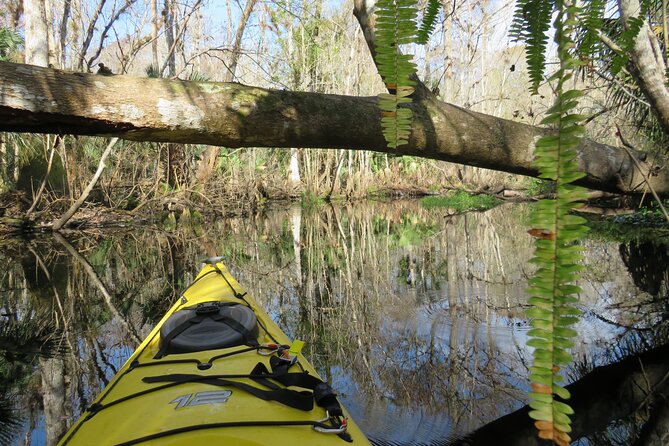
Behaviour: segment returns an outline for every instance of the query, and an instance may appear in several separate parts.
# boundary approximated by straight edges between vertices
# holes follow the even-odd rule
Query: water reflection
[[[533,242],[526,232],[529,211],[525,205],[503,206],[487,212],[445,217],[443,210],[423,210],[417,202],[407,201],[324,207],[310,214],[297,208],[267,211],[263,216],[227,219],[196,225],[186,218],[168,233],[151,229],[43,240],[5,242],[0,249],[0,262],[8,267],[0,275],[0,309],[20,323],[32,323],[45,315],[62,347],[56,356],[37,352],[26,360],[19,376],[1,375],[0,396],[13,403],[13,444],[52,444],[104,386],[198,270],[199,260],[214,253],[222,254],[237,277],[290,335],[308,341],[307,353],[322,374],[333,383],[356,420],[370,437],[384,444],[443,444],[476,431],[524,405],[530,354],[525,344],[528,327],[522,313]],[[583,303],[587,315],[577,328],[582,335],[575,352],[579,365],[566,373],[574,381],[597,367],[661,344],[666,340],[664,296],[656,298],[666,287],[666,264],[657,270],[666,247],[616,243],[592,237],[584,243],[586,251]],[[591,437],[590,444],[620,433],[611,427]],[[17,360],[0,357],[0,371],[12,369]],[[647,249],[658,249],[646,266],[638,267],[648,256]]]

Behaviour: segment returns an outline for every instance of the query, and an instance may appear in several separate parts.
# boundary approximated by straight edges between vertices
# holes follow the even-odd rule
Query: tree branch
[[[114,146],[119,139],[115,137],[111,139],[105,150],[102,154],[96,171],[94,175],[75,203],[57,220],[53,224],[53,229],[57,231],[61,229],[71,218],[85,201],[100,177],[105,167],[105,161]]]

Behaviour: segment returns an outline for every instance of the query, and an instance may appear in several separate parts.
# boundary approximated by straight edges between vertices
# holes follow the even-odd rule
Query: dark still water
[[[499,419],[525,405],[531,352],[525,345],[528,327],[524,314],[526,279],[531,272],[532,238],[526,233],[530,208],[523,205],[505,205],[487,212],[450,216],[442,209],[423,209],[418,201],[397,201],[388,203],[370,202],[353,206],[325,206],[309,213],[298,208],[268,211],[261,215],[206,223],[184,216],[164,230],[137,228],[123,232],[84,234],[0,242],[0,442],[18,445],[54,444],[109,380],[198,271],[202,258],[220,254],[241,284],[260,301],[289,336],[307,341],[306,353],[323,377],[331,381],[359,426],[378,444],[463,444],[462,437],[473,433],[471,444],[503,444],[487,430],[500,423],[506,441],[532,445],[532,436],[523,432],[527,417]],[[576,365],[564,372],[569,382],[581,379],[596,367],[632,357],[634,365],[647,360],[635,355],[658,351],[667,339],[667,246],[646,241],[618,242],[596,233],[583,243],[586,257],[581,306],[586,315],[576,328],[581,335],[574,351]],[[585,436],[577,444],[634,444],[652,425],[654,405],[637,403],[634,410],[621,411],[616,389],[635,376],[632,368],[620,367],[605,374],[621,378],[601,392],[596,384],[587,386],[588,398],[602,393],[611,403],[592,408],[576,399],[575,430]],[[648,391],[656,389],[649,374],[669,370],[669,355],[668,360],[645,372]]]

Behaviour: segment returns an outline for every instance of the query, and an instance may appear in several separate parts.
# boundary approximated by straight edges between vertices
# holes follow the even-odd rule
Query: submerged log
[[[649,405],[656,403],[657,407],[663,407],[669,394],[669,344],[638,355],[627,358],[617,363],[596,368],[585,376],[567,387],[572,396],[568,403],[576,412],[572,417],[572,438],[576,439],[602,431],[612,422],[631,415]],[[526,406],[517,411],[500,418],[484,426],[459,441],[448,443],[453,446],[494,444],[500,446],[538,446],[546,443],[538,439],[533,423],[528,414],[530,408]],[[665,428],[661,423],[649,427],[649,438],[663,435]],[[657,415],[660,419],[667,414],[658,410]]]

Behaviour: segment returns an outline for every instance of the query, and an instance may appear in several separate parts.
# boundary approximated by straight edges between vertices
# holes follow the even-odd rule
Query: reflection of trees
[[[520,406],[526,374],[523,315],[526,261],[531,255],[532,243],[525,231],[525,207],[499,207],[488,212],[444,217],[439,210],[425,210],[414,201],[322,207],[313,212],[301,212],[299,208],[269,212],[250,218],[227,218],[208,224],[206,239],[195,235],[182,220],[170,233],[142,232],[81,236],[68,242],[34,241],[0,249],[0,261],[10,266],[0,285],[0,306],[22,316],[40,307],[64,333],[68,352],[58,356],[62,362],[65,407],[71,422],[100,390],[190,279],[205,251],[222,254],[241,283],[251,292],[290,335],[307,341],[307,353],[324,376],[351,388],[343,390],[346,398],[364,409],[358,419],[371,436],[393,439],[398,431],[443,422],[444,433],[465,434]],[[604,300],[607,319],[618,322],[628,316],[629,292],[637,289],[627,275],[615,245],[612,263],[612,244],[587,240],[587,272],[590,281],[583,296],[585,305]],[[579,353],[602,363],[602,355],[592,356],[595,346],[580,344]],[[644,349],[662,342],[665,337],[658,335],[645,340]],[[39,383],[25,397],[43,400]],[[36,375],[25,369],[26,380],[41,380],[45,367]],[[32,427],[41,414],[25,408]],[[423,420],[411,417],[418,409]]]
[[[55,354],[45,355],[40,350],[37,366],[21,368],[21,382],[32,382],[22,398],[23,414],[29,425],[22,427],[30,432],[41,417],[33,412],[43,410],[47,444],[54,444],[74,419],[109,380],[149,329],[145,324],[162,316],[171,299],[188,279],[179,271],[168,280],[159,258],[192,258],[196,255],[175,252],[183,248],[198,249],[183,243],[169,243],[167,236],[157,237],[148,233],[132,238],[109,236],[103,240],[85,237],[71,243],[59,235],[53,241],[37,240],[0,249],[0,261],[10,268],[0,286],[0,307],[5,313],[14,314],[23,325],[45,320],[51,335],[62,333],[57,342],[69,349],[54,349]],[[30,337],[24,344],[11,341],[25,349],[34,344]],[[37,337],[44,349],[50,345]],[[37,405],[27,403],[37,399],[41,402]],[[4,347],[0,337],[0,350]],[[181,237],[178,233],[171,238]]]
[[[251,284],[251,290],[282,318],[283,325],[291,334],[309,342],[311,358],[326,376],[343,368],[354,376],[363,399],[376,400],[381,397],[404,409],[423,407],[431,414],[444,413],[472,427],[518,405],[518,374],[511,372],[508,363],[516,360],[495,348],[495,335],[490,328],[492,308],[498,308],[507,318],[509,306],[518,307],[522,298],[517,282],[524,276],[518,256],[531,255],[531,244],[515,215],[498,212],[451,217],[446,221],[439,215],[414,205],[395,203],[374,203],[369,207],[323,207],[317,215],[304,214],[298,244],[291,232],[284,257],[252,267],[279,278],[273,288],[270,279],[254,289],[252,284],[259,283],[260,273],[253,279],[239,275],[242,283]],[[301,265],[299,277],[294,270],[280,267],[291,262]],[[272,230],[280,234],[288,232],[280,219]],[[298,260],[290,260],[290,251],[301,256]],[[280,300],[282,309],[274,307]]]
[[[526,212],[520,207],[507,212],[503,207],[481,214],[451,217],[447,220],[420,208],[398,203],[376,204],[362,210],[355,208],[322,208],[317,216],[302,215],[299,244],[292,234],[283,238],[299,245],[299,251],[283,243],[288,252],[268,260],[257,257],[253,279],[241,277],[242,283],[251,284],[251,290],[278,313],[291,334],[310,342],[310,355],[325,374],[335,374],[342,368],[355,377],[359,398],[371,403],[378,401],[408,410],[424,408],[428,416],[449,419],[461,434],[516,408],[521,402],[526,374],[526,348],[504,326],[513,325],[520,335],[525,328],[522,314],[527,260],[531,255],[531,243],[519,218]],[[623,287],[609,289],[608,301],[617,304],[625,301],[626,294],[614,294],[633,286],[619,268],[608,273]],[[271,230],[264,228],[265,233],[288,234],[280,217]],[[274,271],[281,279],[260,281],[261,272]],[[597,291],[583,296],[587,306],[601,297]],[[596,263],[601,251],[595,246],[587,262]],[[300,275],[281,266],[297,262]],[[583,343],[578,350],[586,354],[590,347]],[[365,426],[376,436],[389,435]],[[291,252],[299,255],[298,261],[289,257]]]
[[[656,297],[664,287],[665,291],[669,273],[669,254],[667,251],[667,246],[663,244],[657,244],[647,241],[632,241],[620,245],[620,255],[632,278],[636,286],[640,289]]]
[[[0,326],[0,444],[7,444],[15,436],[21,425],[22,414],[18,413],[13,400],[22,393],[28,383],[26,376],[30,376],[38,358],[40,363],[47,362],[54,359],[64,352],[62,333],[52,322],[42,316],[34,315],[20,317],[15,313],[11,313],[9,308],[5,306]]]

